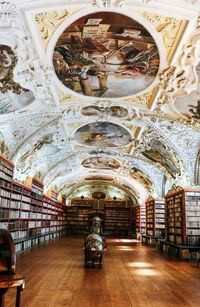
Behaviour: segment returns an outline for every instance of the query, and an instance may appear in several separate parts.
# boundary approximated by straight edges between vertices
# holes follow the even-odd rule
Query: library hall
[[[0,0],[0,307],[200,307],[200,0]]]

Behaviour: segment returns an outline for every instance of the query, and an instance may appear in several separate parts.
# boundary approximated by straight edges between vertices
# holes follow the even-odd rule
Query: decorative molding
[[[160,108],[162,113],[164,109],[163,105],[167,104],[171,105],[174,100],[177,96],[182,96],[187,94],[187,95],[193,91],[197,88],[198,79],[197,74],[195,69],[197,65],[200,60],[200,35],[198,29],[199,25],[196,25],[196,33],[193,34],[188,44],[183,45],[182,51],[176,62],[176,64],[165,69],[160,73],[159,78],[159,84],[160,88],[158,97],[157,98],[157,106],[156,110],[158,113]],[[168,111],[168,108],[165,109]]]
[[[123,7],[125,0],[93,0],[93,3],[92,3],[94,7],[103,8],[119,8]]]
[[[173,184],[171,188],[167,193],[166,196],[168,196],[179,191],[180,191],[184,189],[184,187],[180,186],[175,185],[177,184]]]
[[[143,12],[143,17],[147,19],[154,27],[156,30],[162,37],[163,42],[166,49],[166,58],[168,59],[170,55],[170,53],[173,47],[176,40],[181,27],[184,21],[180,20],[176,18],[163,16],[164,15],[159,15],[147,12]],[[149,2],[150,1],[145,1],[145,4]]]
[[[46,59],[41,59],[37,57],[32,45],[31,39],[28,37],[19,38],[19,37],[15,35],[16,44],[14,50],[17,56],[18,60],[17,64],[14,71],[14,78],[19,84],[23,84],[25,88],[31,90],[34,94],[36,100],[47,105],[52,105],[53,98],[51,93],[49,89],[52,79],[54,73],[53,68],[49,66]]]
[[[40,34],[45,50],[46,51],[50,40],[54,33],[61,24],[68,18],[82,9],[82,8],[76,9],[78,8],[72,8],[70,9],[65,9],[57,11],[55,10],[44,12],[38,13],[40,14],[35,15],[35,20],[37,24]]]
[[[153,103],[155,96],[155,95],[157,91],[157,87],[154,88],[154,89],[142,95],[134,97],[135,98],[127,98],[122,100],[123,102],[127,104],[128,103],[134,104],[134,106],[147,109],[150,109]]]
[[[7,27],[7,28],[11,27],[15,27],[18,26],[19,22],[19,18],[17,9],[14,3],[10,1],[2,1],[0,4],[0,28],[3,27]]]

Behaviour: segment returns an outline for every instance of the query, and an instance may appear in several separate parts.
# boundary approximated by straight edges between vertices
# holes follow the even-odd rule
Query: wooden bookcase
[[[132,232],[133,236],[136,237],[136,212],[137,208],[138,207],[134,206],[130,208],[130,220]]]
[[[12,190],[12,184],[14,168],[14,165],[0,156],[0,228],[7,229],[11,228],[15,226],[13,222],[13,226],[12,224],[12,219],[11,221],[9,220],[10,216],[10,211],[9,213],[11,200]]]
[[[144,204],[142,205],[140,205],[136,206],[136,232],[141,234],[145,234],[146,232],[146,205]]]
[[[200,190],[182,190],[171,195],[165,196],[166,202],[166,231],[165,240],[179,245],[196,246],[200,246]]]
[[[69,233],[83,233],[89,231],[89,221],[88,217],[91,212],[101,212],[105,214],[104,227],[105,233],[108,235],[127,235],[130,230],[130,209],[127,205],[126,201],[114,200],[105,200],[83,199],[71,199],[71,206],[67,208],[67,227]]]
[[[55,199],[49,198],[43,195],[43,184],[33,177],[32,183],[32,189],[13,181],[13,177],[14,165],[4,159],[5,158],[0,157],[0,228],[8,229],[15,243],[16,248],[16,252],[18,252],[54,238],[63,234],[66,228],[66,207]]]
[[[161,199],[154,199],[147,202],[146,203],[146,234],[147,236],[164,237],[165,229],[165,200]]]

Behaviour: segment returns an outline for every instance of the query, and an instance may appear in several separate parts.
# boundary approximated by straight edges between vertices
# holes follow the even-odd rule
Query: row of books
[[[0,164],[8,169],[12,171],[14,170],[14,166],[8,163],[2,159],[0,159]]]
[[[5,196],[9,198],[11,194],[10,191],[5,190],[1,188],[0,189],[0,196]]]

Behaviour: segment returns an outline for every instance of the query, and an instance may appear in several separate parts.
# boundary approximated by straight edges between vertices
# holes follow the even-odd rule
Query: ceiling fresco
[[[121,118],[125,117],[129,114],[128,113],[127,109],[124,108],[119,106],[103,107],[94,106],[90,105],[92,106],[83,107],[81,111],[82,114],[86,116],[98,116],[106,113],[111,116]]]
[[[147,175],[142,171],[138,169],[135,167],[133,167],[130,172],[132,177],[137,180],[141,183],[144,184],[145,187],[147,187],[147,189],[152,186],[152,182],[148,175]]]
[[[108,169],[109,170],[114,169],[118,169],[120,167],[120,163],[114,159],[109,159],[101,157],[92,157],[87,159],[86,159],[82,161],[82,165],[86,168],[104,169]]]
[[[13,71],[17,63],[17,57],[11,48],[11,47],[4,45],[0,45],[0,114],[4,114],[18,110],[23,108],[27,106],[32,103],[35,99],[34,94],[29,90],[23,87],[19,84],[14,81],[14,76]]]
[[[149,148],[149,149],[142,152],[142,155],[146,157],[148,159],[154,162],[158,162],[159,163],[169,172],[171,176],[175,178],[177,173],[178,175],[180,172],[177,165],[168,152],[165,145],[161,142],[158,140],[153,139],[150,141]]]
[[[136,21],[122,14],[111,12],[99,12],[87,15],[77,20],[64,30],[63,34],[59,38],[54,49],[53,60],[54,67],[59,80],[68,88],[82,95],[105,98],[111,98],[128,96],[139,92],[147,87],[153,80],[158,72],[159,64],[159,53],[155,41],[147,29],[146,29]]]
[[[104,193],[106,198],[120,198],[124,192],[135,203],[143,203],[149,198],[163,196],[163,192],[180,187],[198,187],[195,179],[200,172],[196,162],[200,144],[200,63],[200,42],[199,31],[200,7],[197,1],[183,0],[171,1],[163,0],[162,6],[160,1],[92,0],[80,1],[59,0],[55,3],[49,0],[40,1],[18,0],[14,2],[8,0],[0,6],[0,154],[15,164],[14,180],[24,184],[27,177],[40,176],[40,180],[44,182],[45,191],[52,189],[58,191],[59,196],[78,197],[84,192],[85,197],[92,197],[92,193]]]
[[[131,135],[130,134],[125,128],[114,123],[108,122],[94,122],[89,124],[88,124],[81,127],[76,130],[74,137],[75,139],[78,143],[89,146],[104,147],[121,147],[130,143],[131,139]]]

